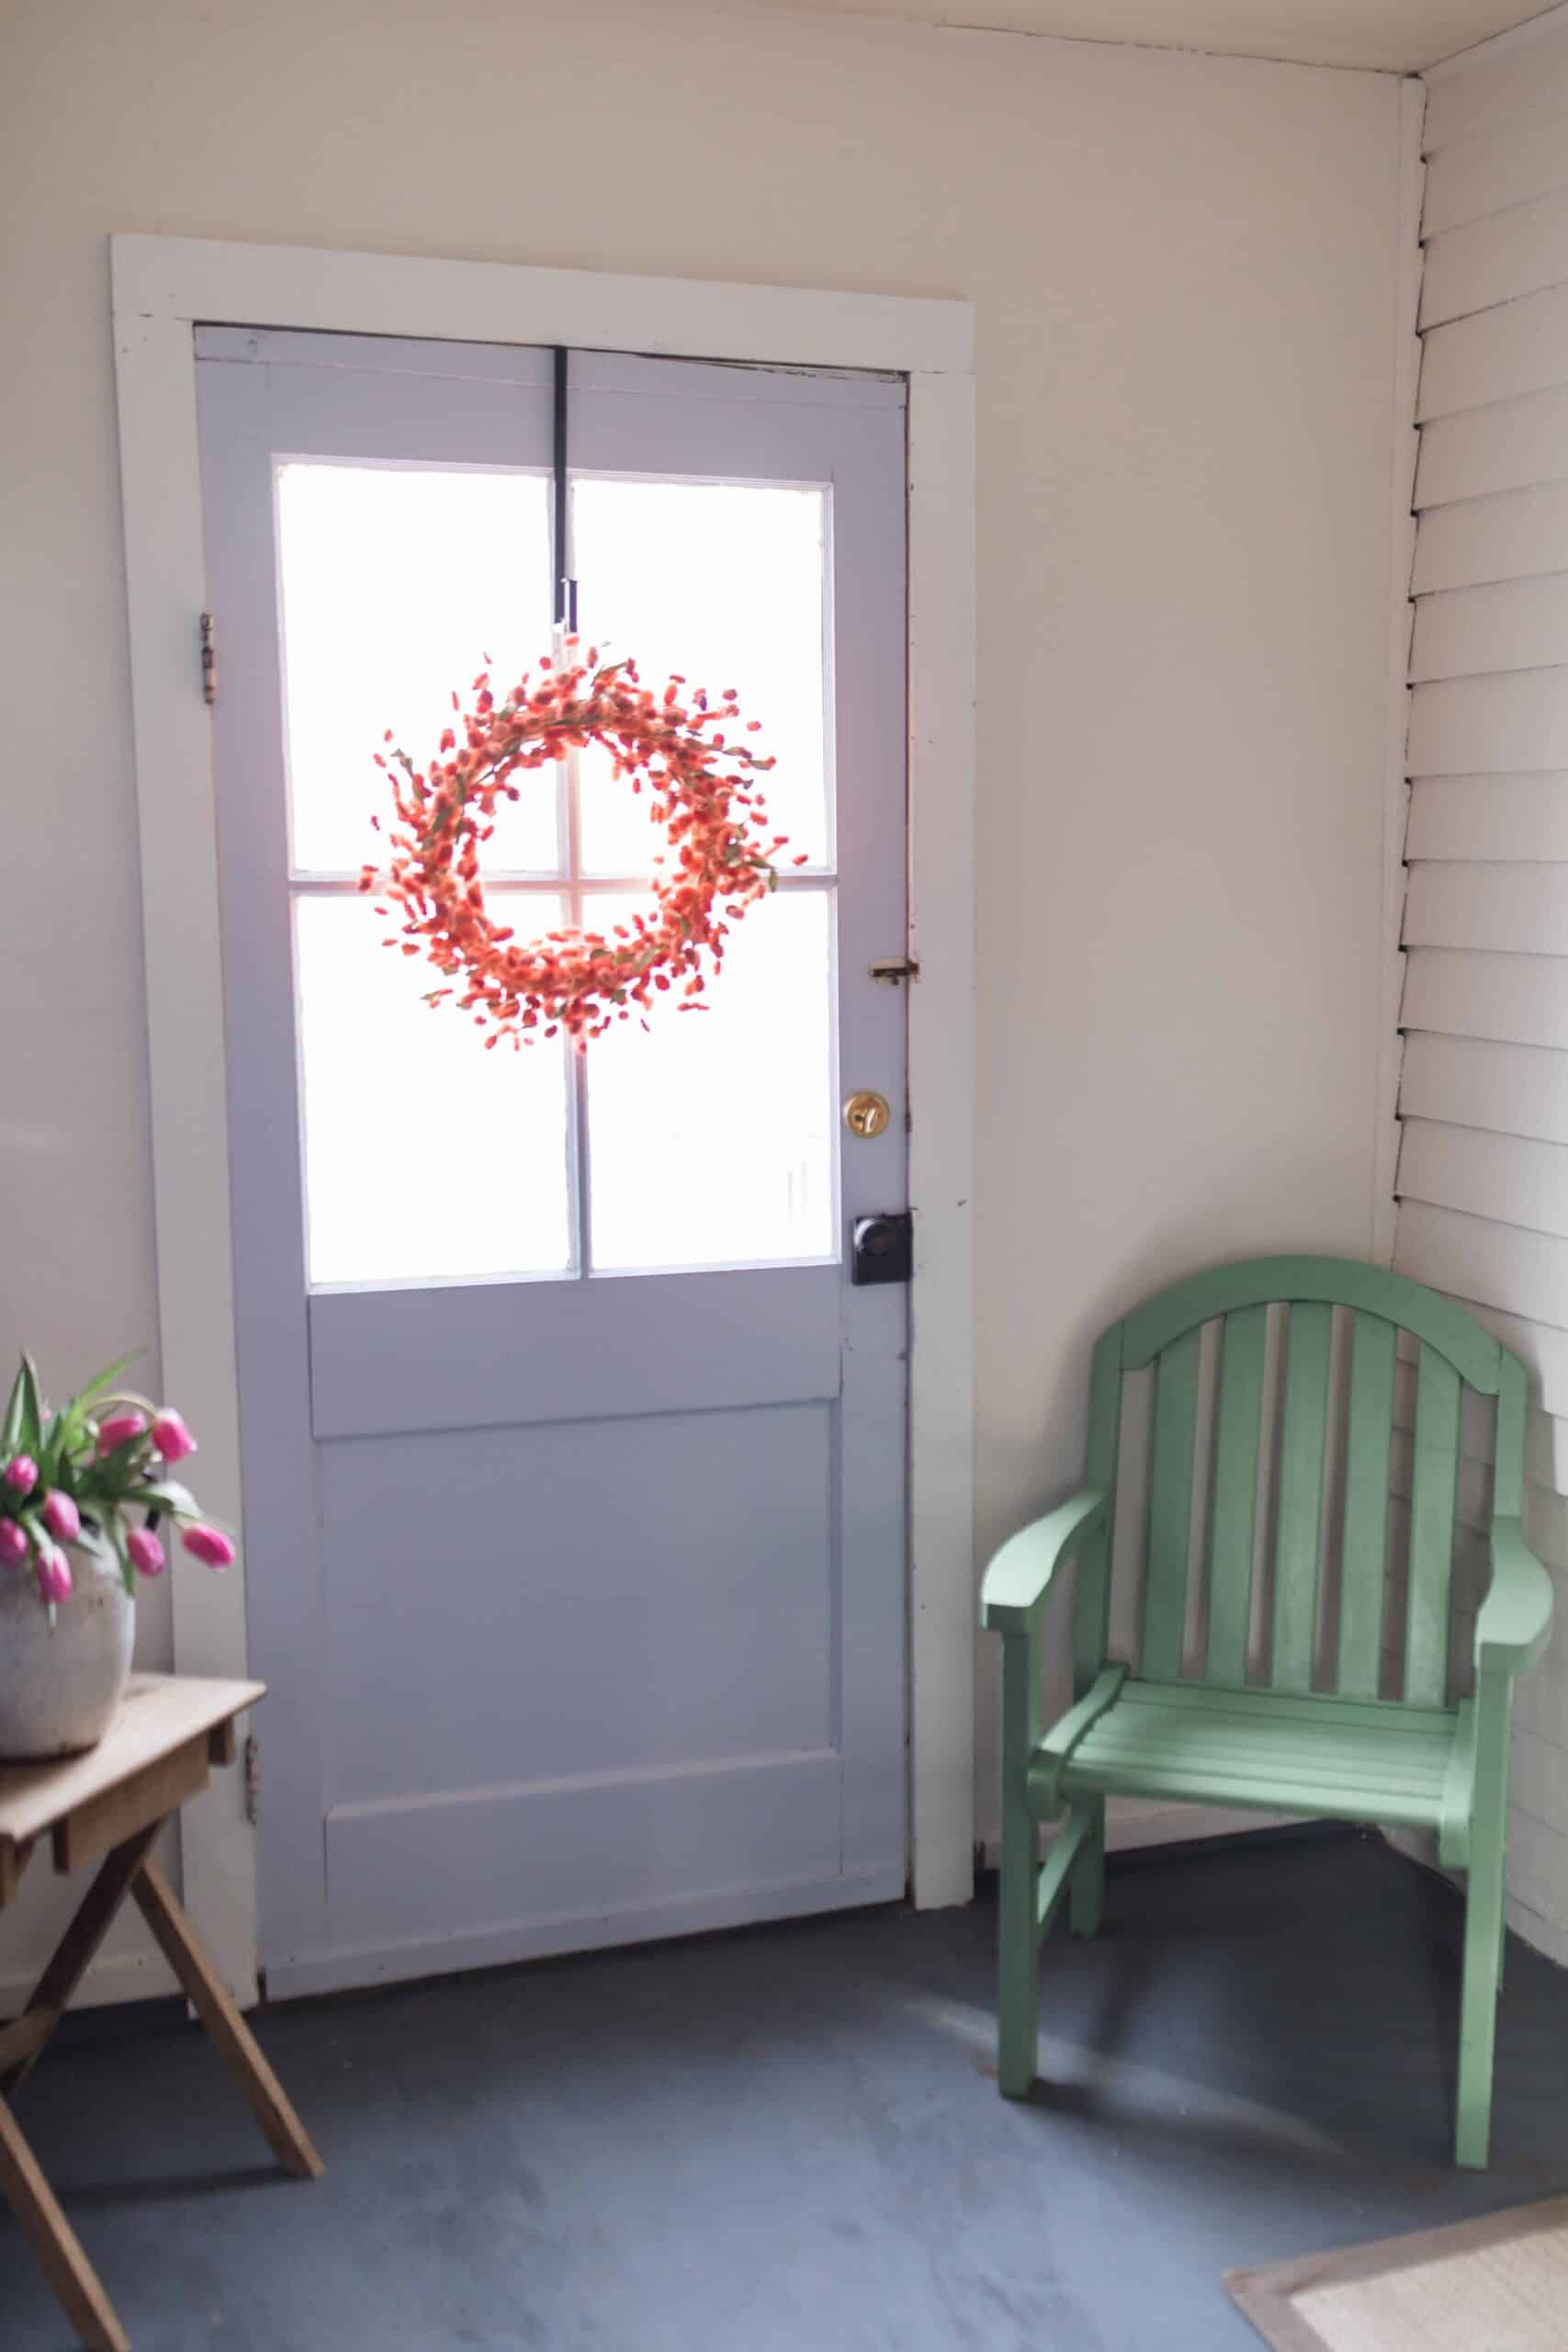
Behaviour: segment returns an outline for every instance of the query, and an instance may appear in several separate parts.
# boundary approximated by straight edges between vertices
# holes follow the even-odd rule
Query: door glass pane
[[[589,1046],[585,1063],[590,1144],[592,1262],[595,1271],[620,1272],[825,1258],[833,1254],[835,1229],[830,895],[825,889],[780,892],[752,908],[731,933],[720,978],[704,1001],[711,1010],[682,1013],[669,998],[660,998],[645,1033],[636,1016]],[[639,899],[597,892],[587,899],[584,920],[597,929],[620,920]]]
[[[310,1279],[316,1284],[563,1272],[570,1262],[567,1143],[569,1120],[564,1048],[539,1044],[515,1052],[507,1042],[487,1052],[482,1031],[447,1001],[432,1009],[422,997],[444,982],[429,962],[381,945],[390,928],[366,897],[299,896],[295,911]],[[511,894],[519,934],[549,929],[562,921],[562,902],[551,894]]]
[[[298,871],[353,871],[385,855],[386,835],[370,827],[372,810],[387,820],[388,785],[372,763],[388,728],[420,766],[435,754],[456,688],[465,698],[488,653],[496,686],[503,692],[548,650],[550,639],[548,486],[545,475],[487,469],[432,469],[288,459],[276,467],[276,491],[292,854]],[[522,802],[506,808],[483,857],[487,869],[558,870],[554,768],[525,779]]]
[[[735,686],[744,720],[761,720],[761,732],[744,741],[778,762],[764,785],[773,831],[789,833],[792,855],[806,852],[818,865],[829,863],[824,636],[828,493],[820,489],[580,477],[572,489],[581,631],[611,654],[635,657],[643,683],[659,690],[673,672],[716,698]],[[595,747],[582,756],[582,844],[585,871],[630,879],[647,874],[657,841],[648,823],[648,799],[613,779],[607,755]]]

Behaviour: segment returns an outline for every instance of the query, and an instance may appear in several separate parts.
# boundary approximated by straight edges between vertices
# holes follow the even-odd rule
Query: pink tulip
[[[128,1555],[135,1568],[144,1577],[154,1577],[163,1572],[165,1563],[164,1549],[158,1537],[148,1529],[139,1528],[130,1531],[126,1540]]]
[[[39,1476],[37,1465],[31,1457],[24,1453],[14,1456],[4,1473],[5,1485],[13,1492],[20,1496],[28,1495],[36,1484]]]
[[[175,1464],[197,1451],[196,1442],[182,1417],[176,1410],[165,1408],[154,1419],[151,1428],[154,1446],[166,1464]]]
[[[29,1550],[28,1539],[18,1522],[7,1518],[0,1518],[0,1565],[17,1566],[28,1557]]]
[[[236,1558],[235,1545],[220,1530],[198,1521],[182,1529],[181,1540],[188,1553],[214,1569],[227,1568]]]
[[[80,1533],[80,1517],[76,1503],[70,1496],[60,1490],[51,1490],[45,1498],[40,1508],[40,1516],[51,1533],[62,1543],[74,1541]]]
[[[146,1428],[145,1417],[140,1411],[127,1410],[109,1416],[100,1424],[96,1449],[100,1454],[107,1454],[142,1433]]]
[[[39,1555],[38,1575],[40,1590],[45,1600],[51,1603],[63,1602],[70,1598],[73,1587],[70,1563],[64,1552],[56,1547],[50,1547]]]

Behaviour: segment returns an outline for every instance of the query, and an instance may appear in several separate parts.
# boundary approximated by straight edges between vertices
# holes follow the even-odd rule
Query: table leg
[[[108,1854],[38,1984],[23,2013],[23,2020],[40,2019],[40,2027],[25,2053],[8,2066],[0,2066],[0,2098],[11,2098],[28,2076],[106,1936],[163,1824],[157,1822],[138,1832]]]
[[[174,1894],[150,1855],[161,1822],[137,1831],[108,1855],[34,1991],[24,2016],[0,2034],[0,2052],[9,2046],[9,2064],[0,2059],[0,2185],[87,2352],[129,2352],[129,2340],[89,2261],[6,2105],[6,2096],[31,2070],[127,1896],[133,1896],[179,1982],[245,2096],[281,2165],[298,2177],[317,2178],[323,2169],[319,2154]]]
[[[318,2178],[323,2170],[322,2161],[185,1913],[154,1861],[145,1859],[130,1888],[164,1954],[253,2109],[264,2133],[284,2168],[299,2178]]]
[[[99,2280],[5,2101],[0,2098],[0,2186],[87,2352],[129,2352],[129,2339]]]

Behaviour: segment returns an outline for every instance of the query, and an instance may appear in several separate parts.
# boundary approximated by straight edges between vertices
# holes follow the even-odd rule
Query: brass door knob
[[[886,1097],[873,1090],[863,1090],[852,1094],[845,1103],[843,1114],[846,1125],[852,1134],[863,1139],[873,1139],[884,1133],[891,1123],[891,1108]]]

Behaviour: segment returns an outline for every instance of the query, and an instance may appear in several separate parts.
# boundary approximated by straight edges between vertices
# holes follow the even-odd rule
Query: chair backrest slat
[[[1324,1303],[1295,1304],[1290,1311],[1276,1524],[1271,1676],[1276,1688],[1305,1693],[1312,1685],[1317,1623],[1323,1486],[1328,1416],[1332,1308]]]
[[[1110,1498],[1104,1530],[1086,1536],[1077,1568],[1073,1634],[1075,1691],[1083,1696],[1120,1642],[1121,1611],[1111,1611],[1112,1514],[1124,1476],[1116,1576],[1136,1576],[1142,1533],[1143,1590],[1132,1650],[1143,1679],[1375,1701],[1384,1697],[1419,1710],[1448,1707],[1461,1402],[1464,1390],[1497,1399],[1494,1517],[1520,1511],[1527,1396],[1524,1366],[1460,1305],[1388,1270],[1325,1257],[1280,1257],[1217,1267],[1171,1285],[1104,1331],[1096,1348],[1091,1382],[1088,1478]],[[1391,1557],[1390,1531],[1396,1379],[1401,1333],[1416,1343],[1414,1451],[1407,1555]]]
[[[1122,1327],[1119,1323],[1103,1333],[1094,1351],[1091,1369],[1086,1469],[1087,1484],[1103,1489],[1109,1500],[1102,1530],[1086,1539],[1080,1550],[1074,1585],[1074,1657],[1075,1697],[1083,1697],[1101,1669],[1107,1639],[1111,1560],[1114,1544],[1117,1472],[1121,1423],[1122,1363]]]
[[[1347,1442],[1337,1687],[1341,1696],[1375,1698],[1380,1683],[1397,1327],[1374,1314],[1359,1312],[1355,1315]]]
[[[1211,1541],[1206,1671],[1211,1680],[1240,1684],[1246,1678],[1253,1590],[1257,1487],[1268,1309],[1261,1304],[1235,1310],[1224,1324]]]
[[[1159,1357],[1156,1383],[1147,1560],[1141,1655],[1143,1674],[1148,1679],[1175,1679],[1182,1666],[1197,1416],[1200,1332],[1194,1328],[1173,1340]]]
[[[1519,1361],[1506,1350],[1501,1350],[1495,1453],[1494,1512],[1498,1516],[1517,1517],[1521,1514],[1528,1394],[1525,1372]]]
[[[1457,1475],[1461,1385],[1457,1372],[1430,1346],[1420,1349],[1410,1516],[1408,1592],[1404,1697],[1411,1703],[1440,1707],[1447,1697],[1450,1607]]]

